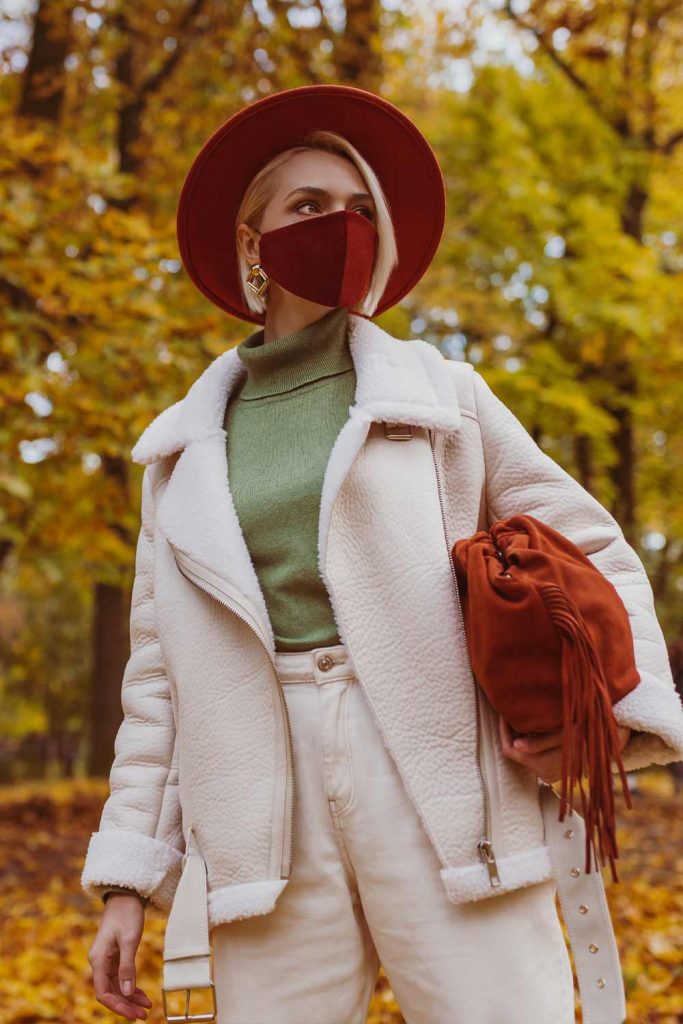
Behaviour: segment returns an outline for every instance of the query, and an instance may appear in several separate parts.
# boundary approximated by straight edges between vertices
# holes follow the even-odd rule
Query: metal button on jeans
[[[317,663],[320,670],[323,671],[328,671],[332,667],[334,663],[332,659],[328,655],[324,655],[319,658]]]

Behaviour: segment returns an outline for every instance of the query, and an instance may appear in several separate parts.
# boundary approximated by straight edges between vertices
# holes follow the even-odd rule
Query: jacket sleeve
[[[683,760],[683,706],[674,685],[665,639],[656,615],[653,592],[642,561],[626,540],[616,520],[582,485],[539,447],[523,425],[495,394],[478,371],[473,370],[475,399],[482,438],[486,475],[486,498],[489,522],[519,514],[532,514],[575,543],[617,590],[628,613],[633,634],[635,658],[640,680],[635,688],[613,705],[617,724],[631,727],[633,731],[621,754],[625,770]]]
[[[81,875],[81,886],[90,895],[100,898],[110,885],[131,888],[163,910],[169,910],[182,867],[184,844],[177,780],[176,733],[173,703],[156,628],[154,598],[154,527],[155,505],[152,466],[147,466],[143,475],[142,488],[141,526],[137,542],[130,620],[130,654],[122,680],[121,700],[124,717],[116,736],[113,761],[109,777],[110,792],[102,812],[98,830],[91,835]]]

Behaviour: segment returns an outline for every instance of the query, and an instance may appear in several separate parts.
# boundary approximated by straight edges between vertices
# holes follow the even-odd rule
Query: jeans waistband
[[[344,644],[340,644],[323,647],[318,647],[303,651],[285,652],[275,652],[276,669],[281,682],[285,683],[304,682],[315,682],[320,684],[337,679],[355,678],[355,672],[349,652]]]

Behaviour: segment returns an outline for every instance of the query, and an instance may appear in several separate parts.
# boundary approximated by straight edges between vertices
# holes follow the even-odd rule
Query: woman
[[[123,718],[100,830],[92,835],[82,875],[83,889],[106,899],[106,909],[90,955],[97,999],[118,1014],[145,1020],[151,1002],[135,982],[135,958],[147,901],[169,912],[164,959],[164,990],[210,988],[210,947],[219,1024],[362,1024],[381,961],[409,1024],[443,1022],[567,1024],[574,1019],[572,971],[555,906],[556,884],[538,784],[560,778],[559,733],[520,746],[473,685],[448,551],[455,539],[513,513],[530,512],[576,541],[618,589],[630,613],[641,682],[615,706],[625,769],[683,758],[683,722],[645,570],[609,512],[540,449],[471,365],[449,361],[423,340],[398,341],[369,320],[401,299],[424,274],[440,240],[444,219],[443,180],[430,146],[405,115],[381,98],[355,88],[321,85],[278,92],[239,111],[204,145],[183,185],[177,218],[181,253],[191,279],[216,306],[263,327],[210,363],[183,399],[157,415],[133,448],[133,460],[146,465],[131,621],[132,652],[122,685]],[[599,1006],[612,1012],[619,999],[603,961],[601,910],[584,896],[596,875],[576,879],[577,929],[586,926],[597,956],[580,966]]]

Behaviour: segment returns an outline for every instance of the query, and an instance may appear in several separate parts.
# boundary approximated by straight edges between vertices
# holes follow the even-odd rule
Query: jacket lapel
[[[226,593],[236,599],[273,654],[275,649],[274,636],[263,593],[243,534],[229,488],[224,412],[234,387],[246,371],[234,348],[219,355],[191,386],[185,397],[161,412],[142,433],[131,453],[134,462],[148,464],[181,450],[157,509],[157,524],[180,558],[186,557],[205,568]],[[461,416],[452,375],[444,371],[443,357],[436,348],[418,339],[406,343],[396,339],[367,318],[349,313],[349,345],[356,373],[355,401],[330,453],[322,488],[319,525],[319,565],[324,573],[327,534],[335,499],[361,448],[372,422],[408,423],[448,432],[459,429]]]

